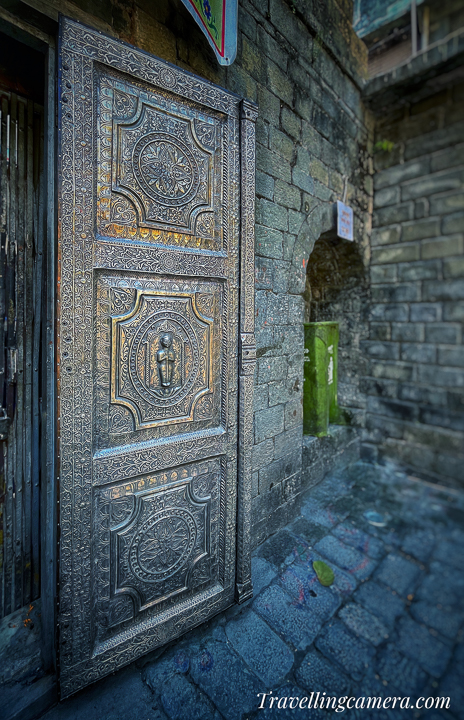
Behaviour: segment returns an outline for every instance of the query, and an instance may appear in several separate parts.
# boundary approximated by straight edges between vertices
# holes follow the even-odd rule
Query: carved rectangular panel
[[[58,364],[60,491],[59,663],[62,698],[175,637],[251,593],[250,546],[252,376],[254,365],[253,306],[253,193],[248,190],[254,174],[254,108],[225,91],[131,47],[64,18],[60,30]],[[238,403],[244,408],[238,432]]]

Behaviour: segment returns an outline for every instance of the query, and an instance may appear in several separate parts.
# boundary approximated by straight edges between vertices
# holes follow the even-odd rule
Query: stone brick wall
[[[371,359],[369,376],[363,381],[367,395],[367,427],[365,452],[376,458],[377,452],[399,458],[416,473],[449,484],[462,484],[464,461],[464,351],[463,343],[464,289],[464,84],[458,84],[421,102],[378,119],[375,139],[395,142],[393,151],[376,154],[371,274],[372,296],[370,339],[365,350]]]
[[[253,463],[253,516],[256,544],[287,522],[292,515],[304,482],[315,482],[336,458],[342,458],[344,446],[358,447],[357,432],[345,432],[338,436],[335,452],[329,452],[330,442],[313,441],[302,472],[302,421],[304,293],[307,267],[315,241],[334,227],[333,202],[345,196],[355,211],[355,235],[363,265],[368,266],[369,196],[372,182],[369,164],[369,139],[373,131],[367,123],[360,97],[361,80],[366,74],[367,50],[352,29],[352,0],[239,0],[238,58],[230,68],[219,67],[203,35],[179,0],[103,0],[93,3],[81,0],[77,4],[55,0],[29,0],[56,20],[58,9],[204,77],[258,103],[257,142],[256,251],[256,324],[258,355],[255,394],[255,417]],[[346,353],[340,362],[339,375],[342,388],[353,388],[354,367],[361,361],[358,329],[346,327],[345,340]],[[346,390],[342,402],[363,415],[363,401],[358,391]],[[356,334],[355,343],[349,343],[351,331]]]

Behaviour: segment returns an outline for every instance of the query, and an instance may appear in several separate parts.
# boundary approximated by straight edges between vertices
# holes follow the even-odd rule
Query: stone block
[[[452,640],[457,636],[462,620],[462,615],[457,614],[442,607],[439,608],[424,601],[413,602],[410,612],[413,618],[421,625],[425,624],[445,637]]]
[[[445,303],[443,307],[443,320],[448,321],[464,322],[464,303],[449,302],[451,303]]]
[[[463,252],[464,244],[463,235],[451,235],[453,236],[439,237],[433,240],[424,240],[421,244],[421,255],[422,259],[439,258],[449,257],[455,255],[461,255]]]
[[[391,340],[409,343],[407,342],[418,342],[420,343],[424,341],[424,325],[410,322],[411,323],[393,323],[391,327]]]
[[[376,303],[381,302],[395,303],[396,302],[416,302],[420,300],[421,289],[419,284],[414,284],[410,283],[406,284],[397,283],[395,284],[382,284],[372,286],[371,293],[372,301]]]
[[[261,196],[266,198],[273,201],[274,193],[274,185],[275,183],[274,178],[262,172],[257,171],[256,176],[256,192],[258,197]]]
[[[252,464],[253,470],[258,470],[269,464],[273,460],[274,454],[274,442],[273,438],[269,438],[269,439],[254,445],[252,452]]]
[[[458,324],[452,324],[441,323],[437,324],[428,324],[425,329],[425,338],[426,342],[432,343],[455,344],[459,343],[460,333],[460,328]]]
[[[431,159],[431,167],[432,171],[446,170],[455,165],[464,165],[464,145],[462,142],[460,145],[440,151],[434,154]]]
[[[288,61],[288,54],[281,46],[266,30],[262,25],[257,25],[257,43],[259,48],[266,56],[270,58],[284,71],[286,70]]]
[[[258,383],[266,383],[278,381],[285,379],[287,376],[287,359],[280,355],[276,357],[263,357],[259,358],[257,363],[258,367]]]
[[[295,149],[294,142],[284,133],[271,125],[270,132],[270,146],[273,151],[280,156],[289,162],[293,160]]]
[[[435,363],[436,361],[437,351],[435,345],[424,343],[413,343],[403,342],[401,346],[401,360],[405,361],[423,363]]]
[[[399,346],[397,343],[389,342],[370,342],[366,341],[364,345],[366,354],[370,357],[386,360],[395,360],[399,359]]]
[[[374,208],[381,208],[395,204],[400,203],[400,190],[399,186],[394,186],[392,187],[387,187],[381,190],[376,190],[374,197]]]
[[[418,243],[415,244],[399,245],[377,248],[373,248],[372,253],[372,260],[373,264],[395,263],[408,262],[419,260],[420,254],[420,247]]]
[[[329,183],[329,176],[327,168],[320,160],[313,158],[310,162],[309,168],[311,177],[318,181],[327,186]]]
[[[406,141],[404,154],[406,161],[446,148],[453,146],[462,141],[464,129],[464,122],[457,122],[445,127],[425,133],[420,133],[418,136]]]
[[[421,626],[409,618],[400,619],[399,636],[397,647],[402,653],[418,663],[424,670],[434,677],[438,678],[443,674],[450,659],[451,655],[451,649],[437,638],[432,636],[427,628]]]
[[[292,177],[294,184],[312,195],[314,192],[314,182],[310,174],[310,168],[311,154],[303,147],[299,147],[297,154],[297,160],[292,172]]]
[[[425,672],[420,668],[415,659],[409,659],[399,652],[395,645],[390,644],[380,650],[377,661],[376,669],[381,680],[399,691],[405,696],[418,696],[424,690],[429,679]],[[393,694],[393,690],[389,691]]]
[[[403,381],[410,381],[413,376],[413,366],[410,364],[401,363],[397,362],[393,363],[382,363],[377,361],[371,363],[371,373],[374,378],[382,378]]]
[[[428,303],[425,302],[421,303],[415,303],[410,306],[410,322],[434,322],[441,319],[441,305],[438,303]]]
[[[366,640],[377,646],[383,642],[385,638],[388,638],[388,632],[386,627],[381,621],[362,606],[355,603],[349,603],[343,607],[339,614],[339,616],[347,626],[356,636],[361,637]]]
[[[348,694],[350,686],[350,680],[345,674],[335,667],[316,651],[312,649],[303,659],[299,668],[296,670],[295,675],[297,682],[309,692],[313,692],[315,688],[319,688],[321,693],[325,692],[329,696],[333,696],[342,697]]]
[[[284,428],[284,407],[281,405],[259,411],[260,412],[255,413],[255,442],[259,443],[283,432]]]
[[[391,327],[389,323],[383,322],[370,322],[370,328],[369,339],[372,341],[387,341],[391,339]]]
[[[275,630],[286,637],[296,649],[304,649],[311,644],[320,631],[323,621],[303,608],[296,606],[292,598],[278,585],[271,585],[258,596],[253,603],[253,610],[263,617],[266,622]]]
[[[438,350],[438,363],[441,365],[453,366],[458,367],[464,367],[464,346],[460,346],[444,348],[446,347],[440,347]]]
[[[423,218],[425,219],[415,220],[402,224],[402,239],[406,242],[417,240],[421,240],[432,237],[437,237],[440,233],[440,218]]]
[[[295,140],[299,140],[301,132],[301,121],[299,117],[293,112],[286,107],[283,107],[281,113],[281,127],[288,135],[292,136]]]
[[[372,304],[370,307],[370,317],[372,320],[383,321],[389,321],[406,322],[409,318],[409,308],[407,304],[399,303],[393,304]]]
[[[269,258],[282,258],[283,254],[283,233],[270,225],[267,227],[257,224],[255,227],[255,247],[257,255]],[[272,203],[272,207],[279,208],[279,206],[277,206]],[[270,214],[268,210],[266,214]],[[267,220],[267,222],[271,222],[271,220]],[[261,217],[263,220],[263,215]]]
[[[388,206],[384,208],[380,208],[374,212],[373,219],[373,227],[389,225],[396,223],[401,223],[414,218],[414,206],[412,202],[406,202],[400,204]]]
[[[392,628],[395,622],[397,617],[404,613],[405,609],[405,605],[398,595],[392,592],[387,590],[370,579],[369,581],[361,584],[353,596],[355,600],[380,619],[388,628]]]
[[[282,71],[280,67],[270,60],[267,63],[267,85],[272,93],[273,93],[291,107],[293,103],[293,85],[289,80],[285,72]]]
[[[460,233],[464,232],[464,212],[460,212],[447,215],[442,219],[442,234],[444,235],[454,233]]]
[[[462,188],[457,192],[449,193],[445,195],[441,194],[436,197],[430,198],[430,212],[434,215],[443,215],[451,213],[455,213],[464,209],[464,195],[461,184],[458,181],[455,186],[457,188]]]
[[[418,198],[422,196],[429,196],[434,194],[457,189],[461,187],[464,181],[464,172],[460,169],[456,170],[441,172],[430,175],[404,183],[401,188],[401,196],[403,201]],[[441,214],[441,210],[434,208],[434,204],[432,200],[431,205],[431,211],[432,215]]]
[[[377,172],[374,177],[374,182],[376,190],[391,186],[396,186],[408,180],[426,175],[429,171],[430,165],[430,158],[422,158],[399,165],[395,165],[387,169]]]
[[[427,261],[423,261],[412,263],[398,264],[398,276],[399,280],[408,281],[412,281],[428,279],[435,279],[439,277],[441,273],[441,264],[439,260],[431,260]]]
[[[460,300],[464,299],[464,279],[456,279],[454,280],[448,280],[443,282],[439,281],[428,281],[424,282],[423,292],[424,300],[431,301],[431,302],[447,300],[452,301]]]
[[[400,596],[405,598],[407,595],[414,592],[420,579],[421,573],[419,567],[410,561],[396,554],[389,554],[382,562],[375,574],[375,579],[383,583],[392,590],[398,592]]]
[[[366,580],[375,568],[375,562],[367,557],[366,555],[351,547],[347,546],[336,538],[329,535],[318,542],[315,546],[315,550],[330,561],[334,563],[340,568],[353,575],[360,580]]]
[[[279,123],[280,111],[280,99],[263,86],[259,84],[257,91],[259,110],[260,117],[268,122],[275,127],[277,127]]]
[[[294,400],[290,401],[285,404],[285,430],[289,430],[298,426],[302,425],[303,419],[303,409],[301,397]]]
[[[414,219],[421,219],[425,217],[429,216],[430,204],[428,198],[422,198],[414,201]]]
[[[293,654],[287,646],[269,627],[261,618],[249,609],[239,617],[228,622],[225,629],[228,640],[237,653],[267,687],[273,686],[284,678],[293,666]]]
[[[291,182],[291,168],[289,162],[285,162],[280,155],[277,154],[257,143],[256,150],[256,161],[257,169],[276,178],[279,178],[287,182]]]
[[[291,208],[295,210],[300,210],[301,206],[301,191],[293,186],[281,180],[277,180],[275,186],[275,201],[284,207]]]
[[[253,398],[254,410],[257,411],[268,407],[268,385],[266,384],[259,385],[255,383],[254,390],[254,394]]]
[[[203,690],[226,720],[235,720],[237,714],[236,710],[239,706],[245,713],[250,713],[255,709],[257,695],[262,689],[262,683],[250,672],[245,664],[225,643],[208,639],[190,660],[190,675],[195,684]],[[227,676],[227,683],[223,681]]]
[[[373,228],[371,234],[371,242],[372,246],[385,245],[394,244],[400,241],[401,235],[401,225],[386,226],[388,227]]]
[[[287,209],[268,200],[263,198],[257,199],[256,208],[256,219],[259,224],[266,226],[269,228],[286,231],[288,230],[288,216]]]
[[[429,383],[432,385],[453,388],[460,388],[464,387],[464,375],[460,369],[445,367],[434,365],[420,365],[418,368],[418,381],[425,383]]]
[[[464,257],[459,258],[454,258],[451,260],[445,260],[443,263],[443,275],[445,278],[449,278],[464,277]]]
[[[347,628],[341,623],[335,623],[324,628],[324,633],[317,638],[316,643],[316,647],[330,660],[341,666],[355,681],[360,681],[365,674],[367,668],[372,662],[374,655],[374,648],[363,640],[357,638],[349,632]]]

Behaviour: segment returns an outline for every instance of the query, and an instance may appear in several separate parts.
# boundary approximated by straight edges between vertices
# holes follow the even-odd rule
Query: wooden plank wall
[[[0,618],[38,598],[40,590],[40,425],[41,387],[40,376],[41,354],[44,222],[43,169],[43,107],[14,93],[0,91],[0,363]]]

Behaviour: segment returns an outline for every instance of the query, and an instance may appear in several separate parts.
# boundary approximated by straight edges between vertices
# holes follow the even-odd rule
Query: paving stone
[[[418,623],[423,623],[436,630],[442,635],[451,639],[455,638],[462,623],[464,618],[463,613],[449,611],[441,606],[432,605],[424,601],[413,602],[410,611],[412,616]]]
[[[354,595],[354,599],[379,618],[391,629],[397,617],[402,614],[405,608],[404,603],[398,595],[372,581],[362,583]]]
[[[270,584],[274,580],[277,575],[277,571],[275,567],[265,560],[255,555],[252,558],[251,563],[253,590],[255,595],[259,594],[263,588]]]
[[[291,523],[288,528],[300,541],[304,539],[306,543],[314,544],[327,534],[327,529],[322,526],[309,522],[305,517],[301,516]]]
[[[449,566],[437,561],[430,562],[430,572],[423,580],[416,593],[416,599],[422,599],[432,604],[442,604],[445,608],[454,607],[461,608],[464,595],[464,578],[461,573]]]
[[[435,537],[434,533],[428,530],[417,530],[417,531],[410,533],[406,536],[402,546],[403,552],[410,555],[423,562],[426,562],[430,557],[435,541]]]
[[[345,518],[336,513],[332,505],[326,507],[319,501],[311,499],[309,501],[305,502],[301,509],[302,515],[308,519],[308,521],[321,525],[328,528],[332,528]]]
[[[386,681],[405,696],[417,696],[425,687],[428,677],[418,664],[401,653],[394,644],[388,644],[386,647],[379,650],[376,663],[376,667],[377,673],[382,681]]]
[[[338,615],[350,629],[357,635],[377,646],[383,642],[388,636],[388,631],[384,624],[367,610],[361,606],[355,603],[351,603],[344,606]]]
[[[321,654],[312,649],[304,658],[295,673],[295,676],[299,684],[310,692],[315,690],[329,694],[334,694],[340,697],[349,693],[351,684],[350,679],[336,667],[329,663]]]
[[[437,545],[432,556],[434,560],[440,561],[453,566],[460,570],[464,570],[464,554],[462,549],[462,545],[448,540],[442,540]]]
[[[379,539],[375,538],[352,524],[346,523],[341,523],[333,529],[333,534],[340,540],[346,544],[366,554],[373,559],[380,559],[385,553],[384,545]]]
[[[247,664],[263,682],[266,687],[270,687],[282,681],[293,666],[293,654],[287,646],[269,627],[260,617],[250,610],[227,624],[225,629],[228,640],[239,655],[244,659]]]
[[[376,563],[364,554],[346,545],[332,536],[326,536],[315,545],[315,550],[342,569],[345,570],[360,580],[368,578],[375,568]]]
[[[238,720],[242,713],[249,713],[254,709],[257,695],[262,689],[262,681],[257,679],[225,644],[209,639],[204,643],[203,647],[194,654],[190,662],[190,675],[194,682],[206,693],[223,716],[229,720]]]
[[[405,597],[409,594],[414,592],[421,573],[420,569],[412,562],[395,554],[389,554],[382,562],[375,574],[375,579],[380,581],[392,589],[397,591],[401,596]]]
[[[354,680],[360,681],[367,669],[372,663],[375,651],[373,647],[364,641],[351,634],[343,624],[339,623],[330,623],[316,640],[316,646],[326,657],[340,665]]]
[[[161,707],[171,720],[221,720],[221,716],[213,706],[207,696],[191,683],[182,675],[174,675],[164,680],[161,690],[160,697]]]
[[[307,572],[313,573],[313,562],[322,560],[328,564],[332,569],[334,573],[334,581],[331,589],[338,593],[343,598],[351,596],[358,584],[356,577],[342,570],[331,562],[327,563],[327,559],[314,551],[308,546],[305,551],[301,548],[294,564],[299,563],[308,568]]]
[[[279,531],[268,539],[258,550],[258,555],[273,564],[277,569],[293,561],[295,556],[294,553],[296,545],[296,539],[286,528]]]
[[[446,668],[451,656],[451,651],[450,647],[437,638],[432,636],[428,629],[418,624],[409,618],[402,618],[400,621],[398,646],[399,650],[412,659],[417,661],[421,667],[434,677],[440,677]]]
[[[322,626],[323,621],[315,615],[310,614],[305,606],[298,604],[298,600],[291,598],[280,586],[272,585],[260,594],[253,603],[253,609],[258,613],[279,633],[297,649],[304,649],[312,643]]]
[[[321,585],[313,568],[311,563],[305,564],[294,563],[288,567],[279,580],[288,593],[292,595],[296,602],[298,607],[306,607],[309,612],[324,621],[328,620],[336,611],[340,604],[340,598],[338,594],[330,588]]]

